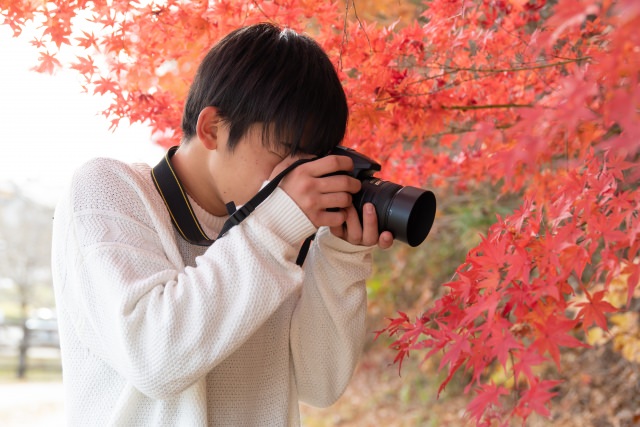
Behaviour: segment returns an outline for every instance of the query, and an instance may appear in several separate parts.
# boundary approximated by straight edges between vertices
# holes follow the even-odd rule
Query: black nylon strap
[[[274,178],[266,185],[251,199],[234,213],[228,219],[223,226],[221,231],[219,237],[223,236],[229,229],[243,221],[246,217],[276,189],[282,179],[292,170],[301,164],[314,160],[315,158],[311,159],[300,159],[293,163]]]
[[[151,171],[153,181],[166,206],[174,225],[182,237],[190,243],[201,246],[209,246],[216,241],[208,237],[201,226],[188,199],[187,194],[172,166],[171,158],[179,146],[174,146],[169,149],[164,157]],[[218,237],[219,239],[234,226],[242,222],[261,203],[275,190],[282,179],[292,170],[301,164],[314,160],[315,158],[301,159],[293,163],[262,188],[256,195],[239,209],[232,213],[223,226]],[[302,265],[310,243],[311,236],[304,243],[297,260],[298,265]],[[232,202],[226,205],[228,210],[232,207]]]
[[[201,246],[210,246],[214,241],[207,236],[196,217],[192,207],[187,197],[187,194],[172,166],[171,159],[178,147],[174,146],[169,149],[164,157],[151,171],[153,181],[166,206],[175,227],[183,238],[193,244]]]
[[[315,237],[315,234],[312,235],[306,238],[300,250],[296,260],[296,264],[300,266],[302,266],[310,248],[312,241]]]

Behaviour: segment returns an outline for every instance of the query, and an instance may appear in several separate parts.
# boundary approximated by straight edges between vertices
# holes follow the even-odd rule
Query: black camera
[[[329,154],[348,156],[353,160],[354,170],[348,174],[361,181],[362,187],[360,191],[353,196],[353,203],[362,224],[363,205],[368,202],[372,202],[377,213],[379,233],[386,230],[391,232],[395,239],[406,243],[413,247],[420,245],[425,239],[430,231],[435,218],[436,208],[436,199],[433,192],[410,186],[404,186],[374,177],[373,174],[381,170],[381,165],[368,157],[352,149],[342,146],[337,146]]]

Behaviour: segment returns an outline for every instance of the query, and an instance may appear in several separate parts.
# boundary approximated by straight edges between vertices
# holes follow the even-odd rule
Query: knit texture
[[[175,231],[164,204],[151,181],[149,166],[101,158],[86,163],[74,175],[68,192],[57,205],[54,221],[52,268],[61,339],[66,415],[71,426],[299,426],[299,400],[315,406],[329,406],[342,394],[353,372],[365,340],[366,291],[364,281],[371,272],[371,248],[351,245],[320,228],[302,269],[294,263],[303,239],[317,230],[295,203],[280,187],[243,222],[208,248],[189,244]],[[193,202],[196,215],[210,237],[215,238],[226,218],[214,217]]]

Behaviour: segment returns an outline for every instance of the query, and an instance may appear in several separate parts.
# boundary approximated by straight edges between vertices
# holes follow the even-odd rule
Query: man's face
[[[232,201],[238,206],[245,204],[259,191],[264,181],[269,179],[275,167],[285,160],[288,155],[284,148],[272,148],[263,144],[262,125],[252,125],[249,130],[238,142],[232,151],[228,148],[228,141],[229,129],[227,125],[220,126],[218,133],[218,149],[212,165],[212,173],[215,178],[214,184],[222,201],[226,204]]]

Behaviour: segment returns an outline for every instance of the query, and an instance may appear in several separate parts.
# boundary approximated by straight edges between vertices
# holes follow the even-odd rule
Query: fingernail
[[[372,214],[374,210],[372,204],[367,203],[364,207],[367,214]]]

